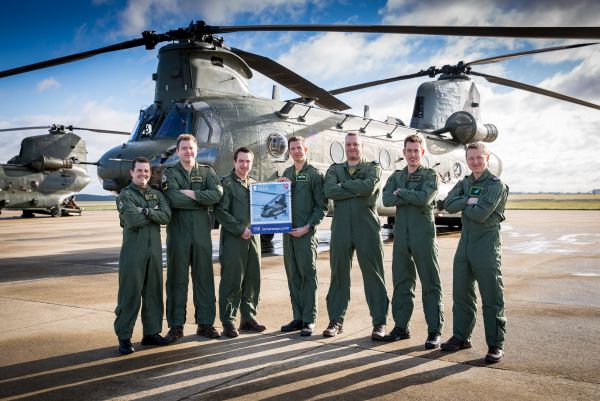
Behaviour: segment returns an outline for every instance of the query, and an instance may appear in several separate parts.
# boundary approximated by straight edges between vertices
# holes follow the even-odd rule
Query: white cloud
[[[37,84],[37,92],[41,92],[52,89],[57,89],[61,87],[61,85],[54,77],[51,77],[44,79]]]
[[[230,23],[241,16],[247,16],[257,19],[262,24],[272,23],[275,18],[287,18],[295,20],[303,16],[308,4],[314,3],[318,10],[319,6],[319,0],[296,0],[291,2],[287,0],[205,0],[201,1],[191,0],[129,0],[125,9],[120,13],[121,29],[120,35],[137,35],[145,29],[175,29],[179,26],[175,21],[185,17],[188,21],[204,20],[209,24],[214,25]]]

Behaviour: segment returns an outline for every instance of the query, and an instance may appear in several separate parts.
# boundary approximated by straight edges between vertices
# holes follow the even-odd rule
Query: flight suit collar
[[[243,186],[247,188],[252,181],[252,180],[250,176],[248,176],[246,180],[241,179],[236,173],[234,168],[230,175],[233,180],[239,183]]]
[[[179,170],[188,181],[188,182],[191,186],[191,178],[190,178],[197,168],[198,164],[196,160],[191,170],[188,172],[184,167],[181,162],[180,160],[177,165],[177,167]]]
[[[353,167],[355,168],[355,172],[357,172],[363,167],[365,163],[367,163],[366,159],[362,158],[360,160],[357,165],[352,166]],[[343,165],[346,170],[348,170],[352,167],[350,166],[349,167],[348,161],[344,161]]]
[[[295,165],[294,163],[292,166],[293,170],[292,171],[294,174],[303,172],[308,169],[309,165],[310,164],[308,160],[305,160],[305,161],[302,167],[299,171],[296,170]]]
[[[405,165],[404,170],[407,176],[413,174],[415,174],[420,173],[423,168],[423,165],[419,165],[416,170],[412,173],[411,174],[408,170],[408,166],[406,166]]]
[[[490,177],[491,173],[489,170],[490,169],[486,169],[478,179],[475,179],[473,173],[469,176],[469,179],[470,183],[480,183],[485,181]]]
[[[144,195],[148,189],[149,187],[145,188],[147,189],[142,189],[132,182],[131,181],[128,187],[141,194],[142,195]]]

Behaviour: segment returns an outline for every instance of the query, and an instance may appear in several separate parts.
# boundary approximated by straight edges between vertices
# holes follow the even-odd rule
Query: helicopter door
[[[287,133],[283,130],[275,128],[268,128],[263,130],[262,129],[260,136],[262,140],[261,147],[261,152],[264,156],[260,174],[265,180],[272,180],[282,176],[283,172],[287,166],[286,162],[289,157],[287,150]]]

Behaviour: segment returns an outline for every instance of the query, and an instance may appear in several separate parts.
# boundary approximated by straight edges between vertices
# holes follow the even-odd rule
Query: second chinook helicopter
[[[144,32],[141,38],[90,51],[1,72],[1,77],[60,64],[103,53],[142,45],[149,49],[164,41],[174,42],[160,48],[157,72],[153,75],[156,85],[154,102],[140,113],[138,121],[127,142],[106,152],[98,164],[98,173],[106,190],[118,192],[128,184],[130,161],[139,155],[150,158],[156,176],[165,167],[176,163],[175,140],[180,133],[194,133],[199,143],[198,161],[212,165],[220,176],[231,170],[234,149],[245,145],[256,153],[253,175],[260,181],[270,181],[279,177],[287,165],[287,138],[293,135],[304,136],[310,149],[310,162],[323,171],[331,164],[345,161],[343,139],[347,132],[357,132],[363,135],[364,157],[380,162],[384,173],[383,181],[395,170],[403,167],[402,142],[407,135],[418,133],[425,138],[426,150],[425,165],[436,169],[444,186],[440,189],[440,201],[453,183],[468,173],[464,160],[464,146],[475,141],[493,142],[499,133],[494,125],[480,123],[480,96],[469,75],[478,75],[490,81],[598,109],[597,105],[564,95],[501,78],[472,71],[472,66],[497,62],[530,54],[560,50],[596,44],[590,43],[548,48],[516,53],[438,68],[433,67],[412,74],[326,91],[272,60],[240,49],[228,48],[216,34],[249,30],[358,32],[551,38],[600,38],[600,28],[419,27],[336,25],[302,26],[294,25],[213,27],[201,21],[163,34]],[[409,127],[397,118],[385,121],[344,113],[349,107],[334,95],[409,78],[438,75],[438,80],[422,84],[417,92],[413,113]],[[298,94],[299,98],[286,101],[257,97],[251,93],[248,83],[252,76],[251,68],[263,74]],[[503,168],[500,159],[493,155],[490,167],[498,176]],[[393,210],[379,204],[379,211],[384,215],[393,215]]]

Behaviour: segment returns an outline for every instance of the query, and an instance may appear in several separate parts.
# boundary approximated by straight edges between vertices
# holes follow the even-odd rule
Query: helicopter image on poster
[[[75,194],[83,189],[92,180],[85,168],[87,154],[85,140],[73,133],[73,130],[83,130],[107,133],[127,133],[59,125],[50,126],[23,127],[18,130],[43,129],[50,129],[48,134],[27,137],[21,143],[19,154],[0,166],[0,209],[23,210],[23,217],[33,217],[34,213],[49,214],[54,217],[65,216],[71,214],[81,214],[82,210],[75,201]],[[0,132],[12,131],[16,129],[1,129]]]
[[[273,218],[277,219],[277,215],[278,216],[286,212],[287,206],[287,202],[284,194],[278,194],[274,198],[264,205],[262,209],[261,216],[265,218]]]
[[[118,192],[129,183],[129,162],[139,155],[151,159],[155,183],[165,167],[176,163],[175,140],[180,133],[193,133],[198,141],[198,161],[212,166],[220,176],[228,174],[233,163],[233,152],[240,146],[247,146],[256,154],[252,175],[259,181],[275,181],[288,165],[287,138],[296,135],[305,137],[311,163],[324,172],[331,163],[341,163],[345,160],[344,139],[347,132],[360,133],[363,143],[363,157],[380,163],[383,171],[382,182],[395,170],[405,167],[402,151],[404,137],[419,133],[425,140],[426,153],[422,164],[437,170],[441,183],[437,213],[440,218],[448,217],[441,206],[447,191],[469,172],[464,162],[465,145],[478,141],[491,142],[497,139],[498,131],[494,125],[481,123],[481,98],[471,76],[478,76],[492,82],[596,109],[600,106],[583,100],[511,80],[474,71],[472,67],[545,52],[564,51],[597,43],[585,43],[532,50],[437,67],[430,67],[414,73],[330,90],[325,90],[271,59],[240,49],[227,47],[219,34],[244,31],[313,31],[537,38],[600,39],[600,28],[506,27],[458,27],[334,25],[294,25],[212,26],[200,21],[183,28],[159,34],[147,31],[140,38],[89,51],[0,72],[0,78],[70,62],[104,53],[140,46],[151,49],[161,42],[172,42],[160,48],[157,71],[152,77],[156,83],[154,103],[140,111],[139,119],[127,142],[107,151],[98,162],[98,173],[106,190]],[[361,116],[345,113],[350,107],[335,95],[411,78],[437,76],[437,80],[423,83],[417,91],[412,117],[408,125],[396,117],[381,121],[371,118],[367,112]],[[252,94],[247,83],[253,77],[252,68],[296,93],[298,98],[282,101],[275,94],[271,100]],[[496,176],[502,173],[501,159],[492,154],[489,167]],[[378,210],[382,215],[393,216],[394,208],[385,208],[379,200]]]

